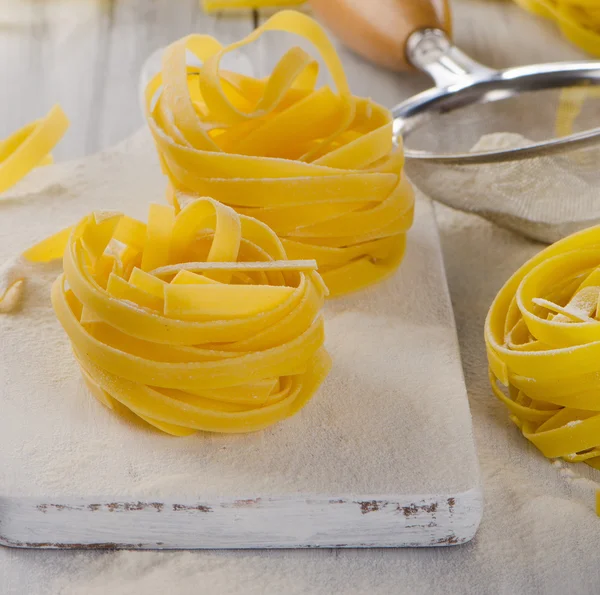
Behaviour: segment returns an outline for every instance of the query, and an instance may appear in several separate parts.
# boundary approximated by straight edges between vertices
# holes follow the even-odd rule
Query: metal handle
[[[438,29],[422,29],[412,33],[407,41],[406,50],[407,59],[412,65],[426,73],[433,79],[437,87],[446,87],[466,79],[483,78],[488,78],[496,72],[471,58],[452,44],[444,32]]]

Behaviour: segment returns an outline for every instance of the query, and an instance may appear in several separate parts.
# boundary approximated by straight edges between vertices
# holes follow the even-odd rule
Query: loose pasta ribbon
[[[323,318],[320,313],[327,290],[312,261],[289,261],[278,236],[258,220],[242,215],[210,198],[188,199],[177,214],[172,206],[151,204],[147,224],[114,212],[94,212],[74,226],[46,240],[24,253],[27,259],[38,262],[50,261],[63,253],[64,270],[52,287],[52,305],[67,334],[89,390],[106,406],[119,412],[131,412],[168,435],[185,436],[198,430],[235,433],[260,430],[299,411],[313,395],[330,369],[330,359],[324,348]]]
[[[279,235],[289,257],[315,259],[332,296],[336,296],[365,287],[392,275],[404,256],[406,234],[413,221],[414,194],[403,172],[403,150],[392,145],[392,113],[372,101],[351,95],[338,55],[322,28],[308,16],[292,11],[281,11],[241,41],[224,47],[212,37],[194,34],[170,45],[164,53],[162,71],[146,87],[147,118],[163,167],[171,186],[170,199],[178,210],[177,193],[209,195],[242,213],[263,221]],[[313,43],[331,74],[336,90],[326,85],[317,88],[318,62],[298,46],[286,52],[266,79],[254,78],[220,69],[222,57],[254,41],[268,31],[282,31],[297,34]],[[199,68],[186,65],[186,53],[191,53],[203,63]]]
[[[19,130],[6,139],[0,142],[0,193],[7,190],[19,181],[36,166],[53,162],[50,152],[66,132],[69,124],[65,114],[59,106],[54,106],[45,117],[29,124]]]
[[[600,227],[593,227],[568,237],[545,249],[520,268],[507,282],[494,300],[486,320],[485,337],[493,392],[509,409],[510,417],[526,437],[547,457],[560,457],[569,462],[585,462],[600,469],[600,256]]]
[[[600,57],[600,6],[597,0],[515,0],[517,4],[533,13],[556,22],[564,36],[570,41],[592,55]]]

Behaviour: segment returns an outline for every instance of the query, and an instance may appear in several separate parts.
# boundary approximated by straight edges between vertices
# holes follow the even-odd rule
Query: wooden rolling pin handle
[[[354,51],[379,65],[397,71],[414,69],[406,57],[406,43],[411,34],[420,29],[441,29],[450,35],[451,27],[450,8],[447,0],[361,0],[309,0],[316,14],[332,32]]]

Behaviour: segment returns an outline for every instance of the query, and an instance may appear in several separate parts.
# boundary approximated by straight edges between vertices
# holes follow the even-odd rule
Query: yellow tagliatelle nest
[[[44,118],[29,124],[16,132],[6,139],[0,142],[0,192],[4,192],[20,180],[35,167],[51,162],[50,152],[68,129],[68,121],[64,113],[59,106],[55,106]]]
[[[118,213],[92,213],[78,224],[29,250],[24,256],[32,261],[48,261],[64,250],[64,272],[52,287],[52,302],[57,316],[68,335],[87,384],[95,396],[111,409],[124,407],[158,429],[180,437],[198,430],[233,433],[259,430],[296,413],[310,399],[329,371],[330,359],[323,347],[324,333],[320,311],[327,291],[313,261],[289,261],[278,237],[268,227],[213,200],[204,198],[189,200],[177,215],[171,206],[151,205],[148,225]]]
[[[511,418],[528,438],[546,457],[561,457],[570,462],[584,461],[600,469],[600,227],[594,227],[568,237],[547,248],[524,265],[507,282],[493,302],[486,321],[485,333],[492,386],[495,394],[509,409]],[[507,387],[505,392],[500,385]]]
[[[403,173],[403,151],[393,147],[391,112],[369,100],[351,95],[339,58],[320,25],[305,15],[283,10],[241,41],[224,48],[214,38],[194,34],[175,43],[165,50],[162,72],[151,81],[146,90],[147,117],[165,171],[173,188],[186,194],[209,195],[243,213],[263,221],[279,235],[289,257],[315,259],[332,296],[363,288],[390,275],[401,262],[405,247],[405,235],[412,223],[414,195]],[[337,91],[327,86],[317,87],[318,62],[303,50],[295,46],[282,57],[268,78],[260,79],[220,70],[221,57],[252,42],[269,30],[292,32],[312,41],[331,74]],[[186,66],[186,52],[192,52],[202,63],[201,67]],[[175,205],[178,209],[177,192],[171,192]]]
[[[600,57],[600,3],[596,0],[515,0],[517,4],[534,13],[556,22],[567,39],[591,54]]]

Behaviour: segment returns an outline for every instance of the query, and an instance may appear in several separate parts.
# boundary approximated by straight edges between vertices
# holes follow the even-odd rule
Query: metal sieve
[[[414,67],[430,75],[437,86],[401,103],[393,109],[395,137],[403,137],[408,173],[415,185],[434,200],[464,211],[473,212],[534,239],[549,242],[600,221],[600,86],[600,61],[587,61],[544,64],[495,70],[476,62],[455,46],[443,30],[443,21],[431,0],[380,0],[362,3],[351,0],[311,0],[315,10],[349,46],[378,63],[400,69]],[[393,30],[399,33],[392,39]]]

